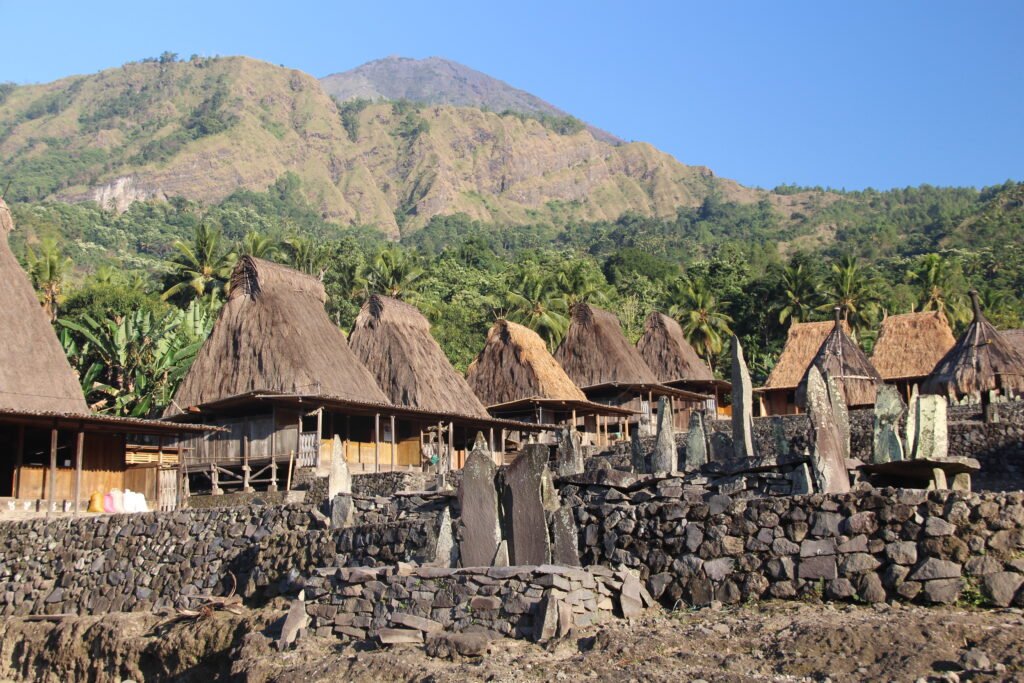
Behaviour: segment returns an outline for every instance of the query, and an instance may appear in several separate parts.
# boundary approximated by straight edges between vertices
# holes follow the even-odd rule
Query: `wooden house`
[[[482,403],[488,406],[490,414],[497,417],[541,424],[571,425],[581,434],[583,444],[602,445],[603,434],[597,432],[598,419],[605,418],[615,420],[627,418],[632,414],[631,410],[591,402],[549,352],[545,343],[536,332],[522,325],[506,320],[498,320],[490,329],[484,347],[468,368],[467,381]]]
[[[909,400],[913,387],[922,383],[932,371],[936,365],[955,344],[956,340],[944,314],[936,311],[927,311],[888,316],[882,321],[871,359],[871,363],[885,382],[897,386],[905,400]]]
[[[579,386],[590,401],[628,409],[634,412],[635,417],[617,420],[613,426],[611,418],[596,418],[595,428],[603,430],[606,441],[614,430],[615,439],[629,438],[629,430],[640,426],[647,417],[651,425],[655,424],[657,399],[663,396],[672,400],[676,427],[685,429],[688,425],[690,412],[705,405],[708,396],[670,387],[661,383],[637,350],[624,335],[619,320],[614,314],[585,303],[579,303],[572,308],[569,328],[554,356],[571,379]]]
[[[637,344],[637,349],[646,363],[661,383],[667,386],[707,395],[709,399],[704,407],[710,416],[718,415],[721,396],[731,391],[731,382],[715,378],[711,369],[686,339],[680,324],[674,319],[654,310],[645,320],[644,332]]]

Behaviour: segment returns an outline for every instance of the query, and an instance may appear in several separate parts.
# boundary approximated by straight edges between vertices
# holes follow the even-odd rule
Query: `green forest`
[[[838,197],[814,216],[814,226],[829,225],[829,234],[813,247],[794,248],[792,238],[815,228],[781,220],[769,203],[735,204],[710,195],[698,208],[680,208],[673,218],[651,218],[627,214],[612,222],[503,226],[476,222],[463,215],[437,217],[399,243],[386,242],[372,226],[341,226],[328,222],[306,200],[298,177],[288,173],[264,192],[238,191],[212,207],[180,199],[136,203],[120,214],[92,203],[13,203],[16,228],[10,243],[25,266],[96,411],[125,415],[156,415],[166,405],[216,319],[235,260],[245,254],[274,260],[322,278],[329,294],[328,314],[346,334],[368,293],[378,292],[414,303],[432,321],[433,333],[456,368],[464,370],[482,346],[493,320],[504,316],[537,330],[553,350],[566,330],[570,306],[583,300],[616,312],[630,340],[638,339],[647,313],[658,309],[677,318],[693,345],[721,376],[728,376],[728,340],[734,332],[744,344],[755,383],[763,381],[778,356],[790,322],[828,319],[834,306],[842,306],[861,346],[870,351],[879,321],[888,313],[942,309],[958,332],[970,319],[967,291],[978,288],[988,316],[1000,329],[1024,325],[1024,184],[1011,182],[985,189],[921,187],[887,191],[827,192]],[[782,186],[777,193],[825,190]]]

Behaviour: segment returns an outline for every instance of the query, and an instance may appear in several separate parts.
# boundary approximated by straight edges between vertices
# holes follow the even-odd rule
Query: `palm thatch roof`
[[[927,311],[888,316],[882,321],[871,359],[872,364],[885,381],[927,377],[947,352],[955,345],[956,341],[945,315],[938,311]]]
[[[659,384],[658,379],[637,350],[624,335],[619,320],[614,314],[585,303],[578,303],[571,310],[571,321],[567,333],[555,353],[555,358],[574,382],[582,388],[611,383],[626,384]]]
[[[974,317],[971,323],[955,344],[938,363],[922,386],[922,393],[938,394],[956,398],[971,395],[978,395],[988,390],[1024,391],[1024,356],[989,323],[982,313],[977,292],[971,291]]]
[[[536,332],[522,325],[506,320],[498,320],[489,330],[484,347],[468,368],[467,381],[481,401],[488,407],[526,399],[554,399],[572,401],[586,401],[586,396],[573,382],[547,349],[546,344]]]
[[[764,386],[763,390],[792,390],[798,387],[822,344],[834,327],[834,321],[808,322],[791,324],[784,347]],[[849,328],[844,321],[844,330],[849,333]]]
[[[1024,357],[1024,329],[1011,329],[1009,330],[1002,330],[1000,333],[1004,340],[1012,346],[1016,350],[1018,354]]]
[[[489,414],[463,376],[453,368],[440,346],[431,335],[429,322],[415,307],[395,299],[374,294],[364,304],[356,320],[349,340],[352,350],[370,371],[391,401],[397,405],[457,415],[485,417]]]
[[[385,405],[389,402],[371,374],[349,347],[342,332],[329,319],[324,308],[326,295],[323,284],[315,278],[278,264],[247,256],[239,261],[231,277],[230,293],[211,334],[201,349],[165,415],[175,415],[192,406],[198,406],[256,391],[335,396],[352,401]]]
[[[881,377],[868,358],[846,331],[845,321],[841,321],[841,312],[837,307],[832,329],[820,346],[811,363],[824,377],[834,379],[848,407],[874,405],[878,387],[883,382]],[[798,391],[798,401],[807,380],[806,371]]]
[[[0,198],[0,281],[4,297],[0,306],[0,409],[20,411],[42,411],[60,413],[89,414],[88,408],[76,374],[70,364],[46,315],[40,305],[30,281],[8,246],[8,235],[15,228],[9,207]]]
[[[637,349],[648,366],[661,382],[672,382],[682,380],[696,380],[709,383],[715,379],[710,367],[699,356],[686,339],[680,324],[674,319],[655,310],[646,318],[644,334],[638,342]]]

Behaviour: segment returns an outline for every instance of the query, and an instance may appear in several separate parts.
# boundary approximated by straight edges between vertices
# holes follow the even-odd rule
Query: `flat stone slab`
[[[948,474],[973,473],[980,471],[981,465],[976,459],[967,457],[952,457],[944,459],[918,459],[893,462],[860,465],[858,469],[869,473],[916,478],[929,479],[933,469],[941,469]]]
[[[382,628],[377,631],[377,636],[382,644],[422,644],[424,641],[423,632],[419,630],[395,628]]]
[[[543,499],[543,480],[548,458],[547,446],[530,444],[523,451],[504,472],[504,485],[502,499],[507,531],[505,537],[508,541],[511,564],[541,565],[549,562],[551,551]]]

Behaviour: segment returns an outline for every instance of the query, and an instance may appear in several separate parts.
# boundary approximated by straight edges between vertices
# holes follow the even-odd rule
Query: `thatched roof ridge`
[[[343,333],[329,319],[323,306],[325,295],[322,283],[312,277],[278,264],[247,256],[240,260],[232,275],[230,293],[211,334],[199,352],[165,416],[175,415],[188,408],[255,391],[333,395],[356,401],[387,404],[387,399],[376,383],[373,376],[350,349]]]
[[[785,345],[763,388],[769,390],[792,390],[799,386],[806,372],[822,344],[834,327],[834,321],[814,322],[792,323],[789,329]],[[844,322],[844,331],[849,332],[849,326]]]
[[[840,313],[837,308],[833,327],[819,348],[811,363],[824,377],[835,379],[838,389],[843,396],[848,407],[874,405],[878,387],[883,382],[881,377],[868,358],[846,331],[845,321],[840,320]],[[806,386],[807,376],[806,371],[798,392]]]
[[[575,384],[549,352],[545,343],[537,333],[522,325],[502,319],[497,321],[489,330],[484,347],[468,368],[467,381],[483,404],[490,406],[531,398],[585,401],[587,397]]]
[[[982,312],[976,291],[971,291],[974,313],[974,319],[952,348],[938,363],[922,386],[922,393],[938,394],[958,398],[969,395],[976,395],[989,390],[1011,390],[1015,392],[1024,392],[1024,356],[989,323]]]
[[[395,299],[374,294],[364,304],[356,320],[349,339],[352,350],[370,371],[393,404],[452,414],[486,417],[488,413],[463,376],[453,368],[437,341],[431,336],[429,321],[413,306]]]
[[[624,335],[618,318],[612,313],[585,303],[579,303],[572,308],[569,329],[554,355],[571,379],[581,388],[613,382],[624,384],[658,384],[658,379],[637,350]]]
[[[872,364],[885,381],[901,379],[920,378],[929,375],[939,361],[955,345],[956,341],[945,315],[938,311],[927,311],[888,316],[882,321],[871,359]]]
[[[680,325],[676,320],[655,310],[645,319],[645,330],[637,345],[637,349],[644,360],[660,381],[667,382],[682,380],[696,380],[707,381],[714,380],[714,376],[710,368],[687,341]]]
[[[77,376],[70,364],[46,315],[40,305],[30,281],[9,247],[8,234],[15,228],[8,205],[0,198],[0,281],[3,292],[2,304],[0,308],[0,409],[20,411],[46,411],[85,414],[89,413]]]

